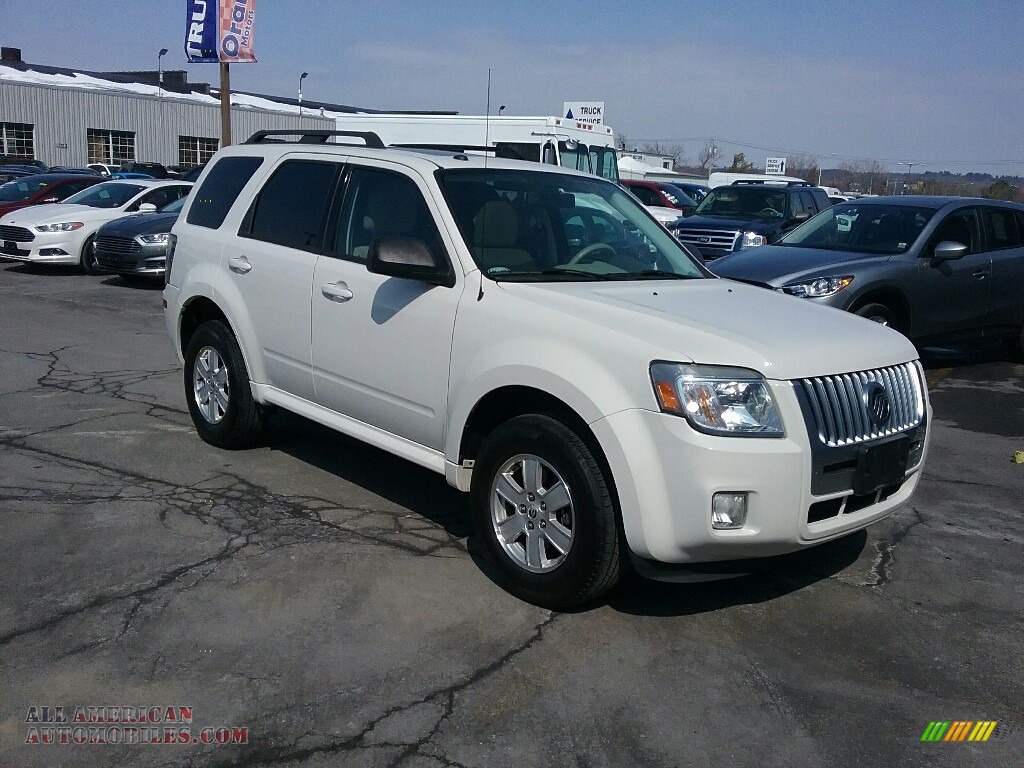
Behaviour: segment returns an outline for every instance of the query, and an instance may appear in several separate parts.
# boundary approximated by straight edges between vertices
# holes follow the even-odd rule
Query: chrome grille
[[[101,235],[96,237],[96,251],[114,254],[131,254],[141,252],[141,245],[132,238]]]
[[[34,234],[28,229],[21,227],[5,225],[0,225],[0,241],[27,242],[32,242],[35,238]]]
[[[726,230],[699,228],[676,228],[675,235],[681,241],[702,248],[721,250],[731,252],[734,248],[740,232],[735,230]]]
[[[798,380],[797,385],[803,391],[820,439],[825,444],[833,447],[850,445],[900,433],[918,426],[924,418],[924,398],[923,371],[918,363],[914,362],[886,368]],[[880,427],[869,414],[869,401],[873,383],[880,385],[889,397],[889,417]]]

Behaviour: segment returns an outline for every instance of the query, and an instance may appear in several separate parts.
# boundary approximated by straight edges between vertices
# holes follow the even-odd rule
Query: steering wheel
[[[768,206],[759,211],[759,215],[779,216],[781,214],[777,210],[772,207]]]
[[[566,266],[573,266],[578,264],[586,258],[590,257],[591,261],[601,260],[594,257],[594,254],[602,250],[607,250],[612,258],[617,258],[618,255],[614,248],[606,243],[595,243],[586,246],[571,258]]]

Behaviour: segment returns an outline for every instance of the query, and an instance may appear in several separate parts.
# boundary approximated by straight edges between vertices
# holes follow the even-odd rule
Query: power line
[[[630,139],[631,143],[639,144],[672,143],[708,142],[713,141],[718,144],[790,155],[805,155],[813,157],[829,156],[833,153],[823,153],[806,150],[787,149],[776,147],[770,147],[733,140],[721,137],[689,137],[685,138]],[[1005,159],[999,160],[923,160],[913,165],[970,165],[1006,166],[1024,165],[1024,159],[1014,160]],[[900,162],[895,158],[884,158],[842,154],[836,153],[835,158],[843,160],[886,163],[893,164]]]

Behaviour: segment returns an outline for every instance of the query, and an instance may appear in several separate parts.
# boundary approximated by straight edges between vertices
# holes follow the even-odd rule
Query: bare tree
[[[618,147],[619,150],[625,151],[628,145],[629,140],[625,133],[620,132],[617,137]]]
[[[745,153],[742,152],[734,154],[732,165],[727,170],[731,172],[750,172],[755,170],[755,166],[753,164],[746,160]]]
[[[685,155],[683,147],[678,144],[663,144],[659,142],[645,144],[641,149],[642,152],[654,155],[671,158],[674,170],[685,165]]]
[[[817,183],[818,171],[818,164],[816,155],[796,155],[788,156],[786,162],[786,175],[801,178],[813,184]]]
[[[713,139],[707,142],[698,154],[698,164],[702,171],[709,172],[714,166],[715,159],[718,153],[718,147]]]

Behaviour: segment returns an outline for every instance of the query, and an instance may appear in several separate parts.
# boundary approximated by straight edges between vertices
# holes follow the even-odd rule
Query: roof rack
[[[402,143],[398,144],[391,144],[390,147],[408,149],[432,150],[462,152],[471,151],[497,153],[497,148],[493,146],[477,146],[462,144],[451,144],[409,143]]]
[[[777,181],[769,179],[740,179],[732,182],[732,185],[759,185],[770,184],[778,186],[794,187],[805,186],[815,186],[806,181]]]
[[[343,136],[363,139],[364,145],[368,148],[382,149],[386,147],[377,134],[372,132],[333,130],[263,130],[255,132],[243,144],[278,143],[326,144],[331,136]],[[288,142],[282,138],[274,138],[284,136],[299,136],[297,141]],[[338,142],[336,143],[354,146],[360,146],[349,142]]]

